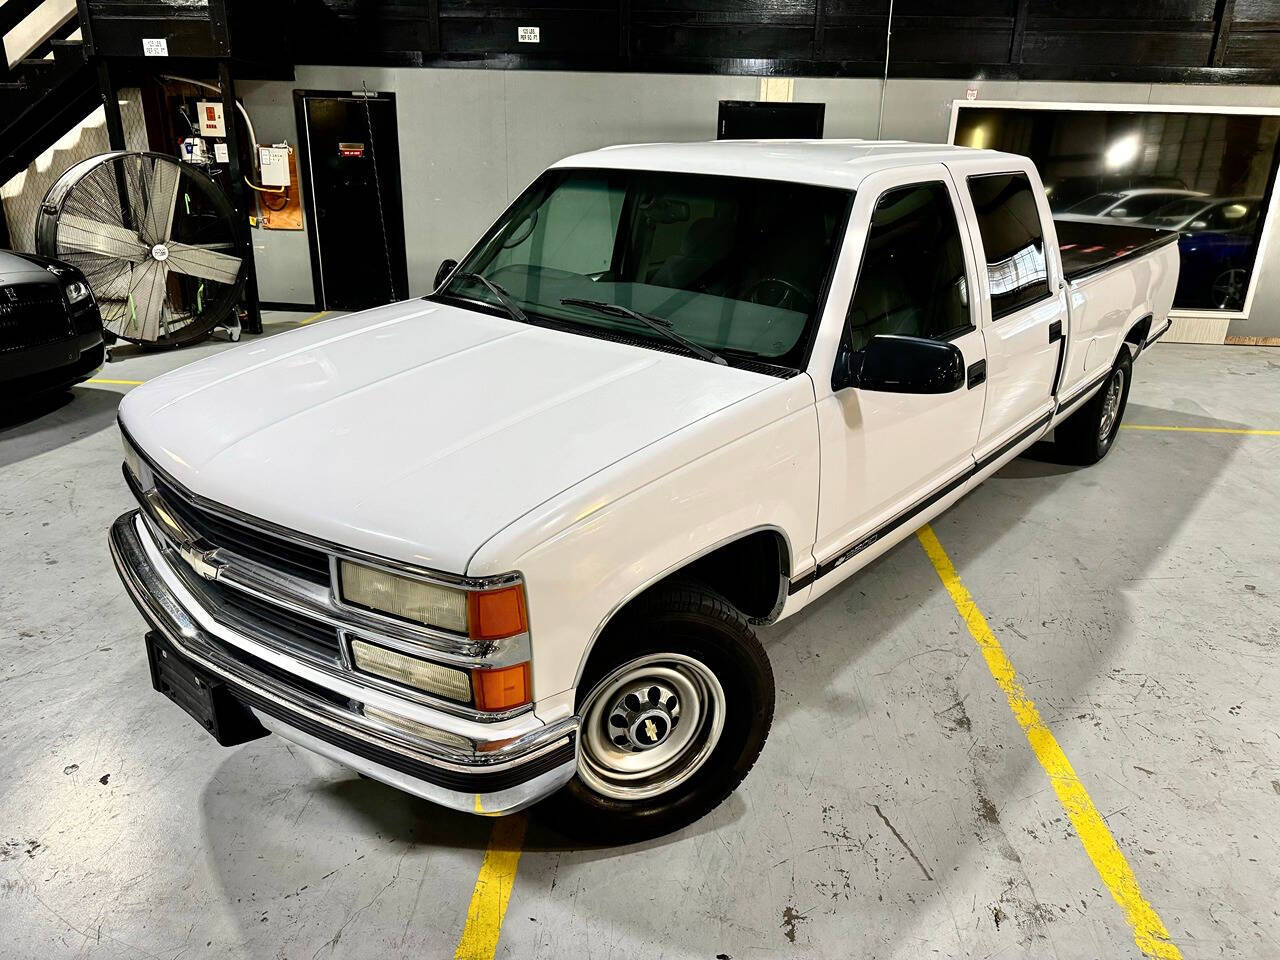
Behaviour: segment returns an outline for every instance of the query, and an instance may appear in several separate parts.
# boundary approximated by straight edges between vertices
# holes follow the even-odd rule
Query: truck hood
[[[427,301],[408,301],[321,323],[230,350],[172,372],[133,390],[120,407],[121,422],[142,450],[189,490],[250,515],[369,553],[450,572],[465,573],[470,558],[487,539],[541,503],[612,463],[776,382],[769,376],[623,344],[554,331]]]

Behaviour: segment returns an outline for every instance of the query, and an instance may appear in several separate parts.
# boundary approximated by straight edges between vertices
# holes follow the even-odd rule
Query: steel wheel
[[[694,775],[714,750],[724,727],[726,704],[723,687],[708,666],[691,657],[673,653],[647,655],[627,662],[603,678],[593,689],[582,706],[582,736],[578,775],[592,789],[605,796],[622,800],[642,800],[667,793]]]
[[[199,339],[225,320],[235,307],[245,272],[241,258],[235,252],[235,212],[219,187],[197,168],[161,154],[116,152],[91,158],[68,169],[46,193],[36,227],[39,253],[71,263],[84,273],[101,309],[105,328],[119,338],[142,344],[173,346]]]
[[[1098,439],[1105,444],[1111,435],[1117,423],[1122,399],[1125,379],[1124,370],[1117,367],[1108,383],[1099,421]]]

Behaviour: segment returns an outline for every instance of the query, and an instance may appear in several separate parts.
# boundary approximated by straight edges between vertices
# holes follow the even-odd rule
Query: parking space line
[[[1280,430],[1237,428],[1198,427],[1188,426],[1144,425],[1128,424],[1122,424],[1122,429],[1130,430],[1183,432],[1221,434],[1271,436],[1280,436]]]
[[[145,381],[137,380],[114,379],[100,378],[92,378],[85,381],[86,383],[91,384],[116,385],[133,386],[142,385]]]
[[[494,821],[487,850],[477,878],[468,910],[466,923],[453,960],[493,960],[516,875],[527,824],[527,817],[524,813],[499,818]]]
[[[1122,909],[1133,932],[1135,943],[1145,956],[1169,959],[1182,957],[1157,912],[1142,895],[1137,878],[1059,744],[1039,714],[1038,709],[1021,684],[1011,662],[928,524],[917,530],[917,536],[935,570],[982,653],[993,678],[1005,694],[1010,707],[1105,886]]]

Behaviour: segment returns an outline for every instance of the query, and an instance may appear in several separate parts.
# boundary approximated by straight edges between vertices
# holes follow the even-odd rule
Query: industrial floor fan
[[[70,167],[46,192],[36,224],[37,252],[71,263],[84,273],[101,309],[105,328],[120,339],[151,346],[177,346],[197,341],[221,324],[239,332],[238,317],[234,316],[245,275],[243,259],[236,254],[235,210],[221,189],[199,169],[174,158],[157,153],[114,152],[90,158]]]

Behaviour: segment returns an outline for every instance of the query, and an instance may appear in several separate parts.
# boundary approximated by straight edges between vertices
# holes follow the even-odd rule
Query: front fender
[[[559,710],[576,684],[594,643],[611,618],[644,589],[721,545],[760,529],[775,530],[785,539],[793,568],[810,561],[818,505],[818,437],[811,380],[801,374],[706,418],[590,477],[517,522],[482,547],[467,569],[474,574],[487,569],[520,570],[527,586],[535,701],[556,698]]]

